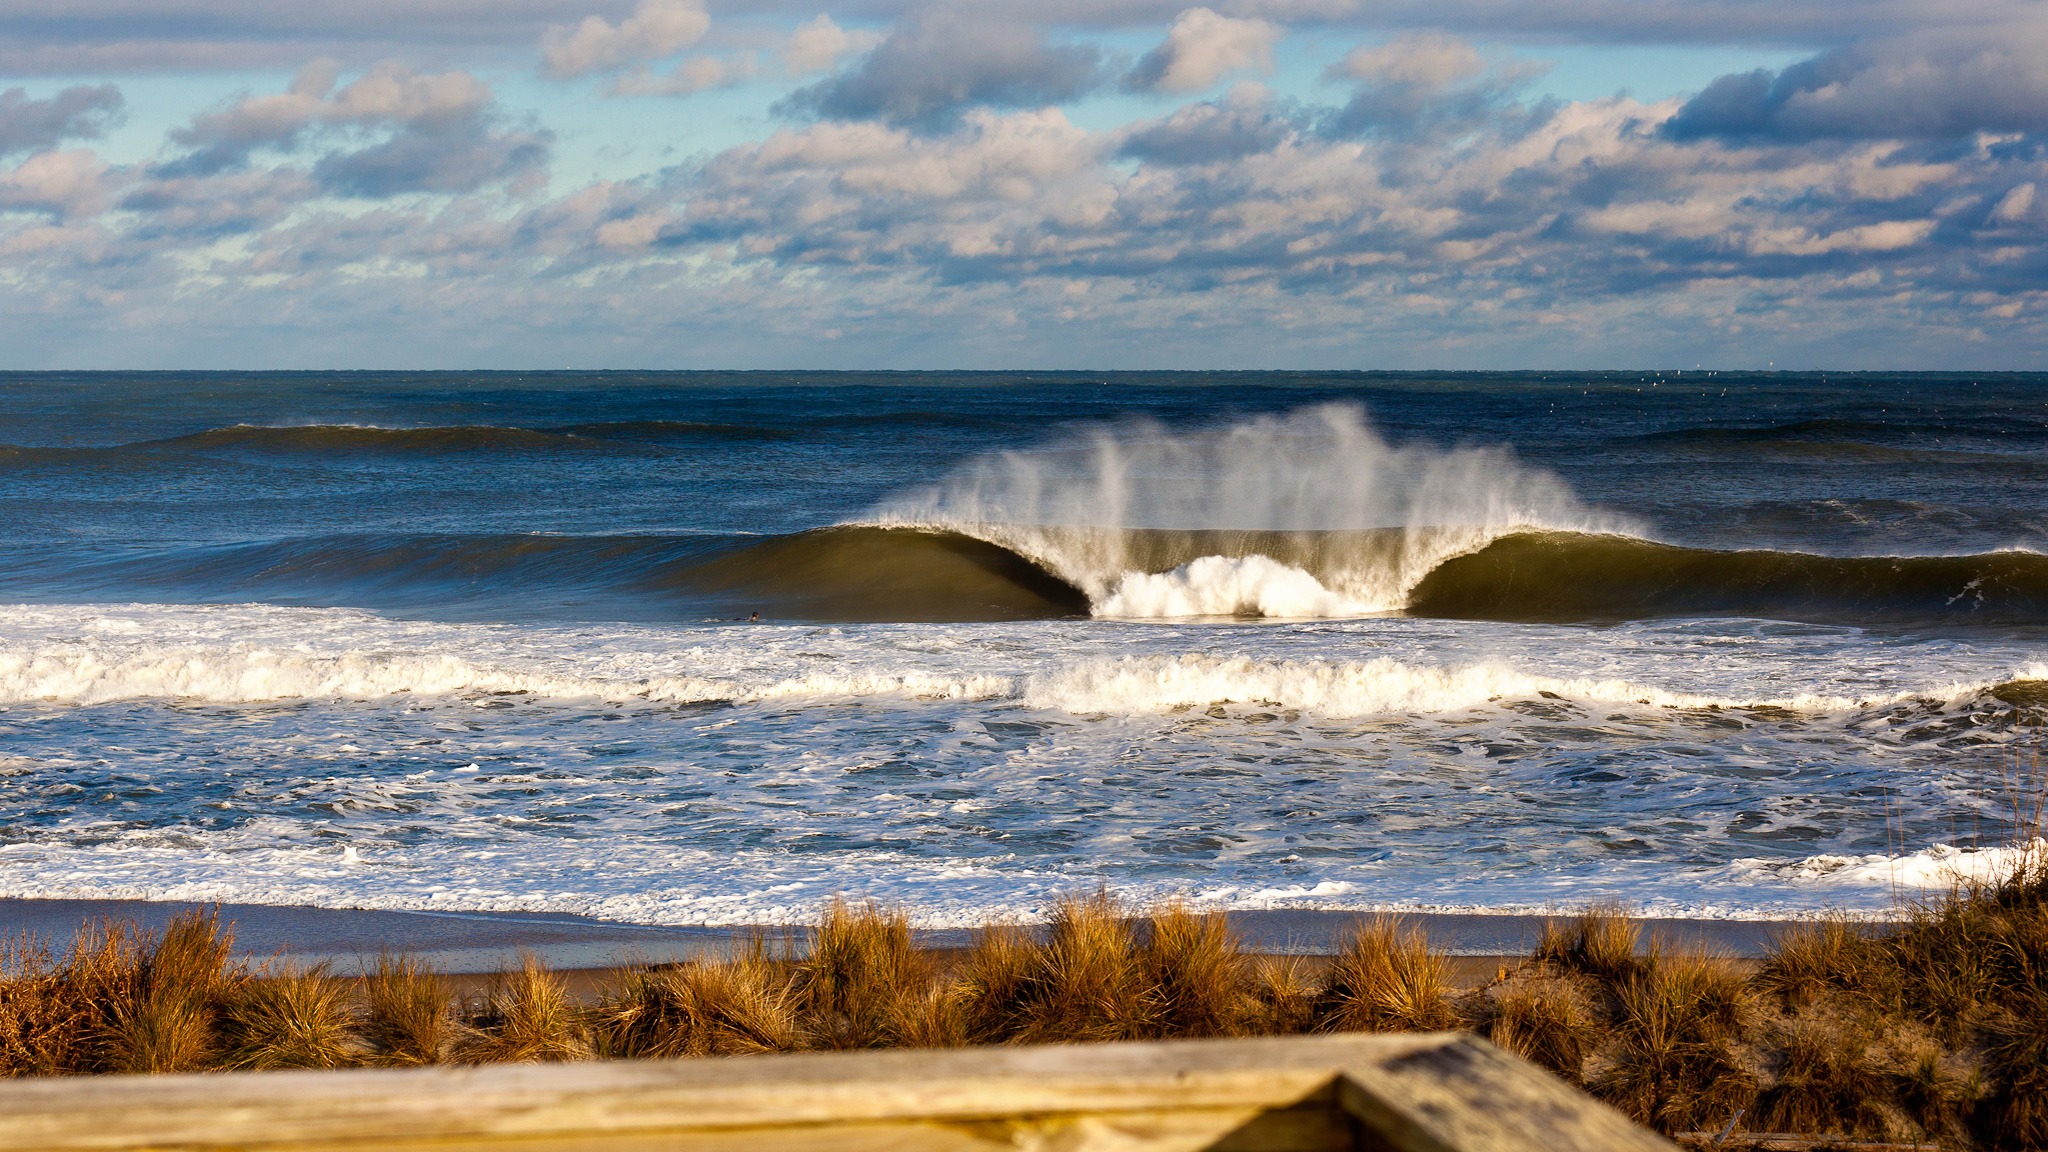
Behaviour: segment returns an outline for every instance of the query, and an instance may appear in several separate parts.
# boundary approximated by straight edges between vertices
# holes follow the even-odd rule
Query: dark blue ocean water
[[[2048,376],[1629,373],[1582,374],[0,374],[0,894],[166,896],[406,907],[545,908],[641,919],[727,921],[800,915],[832,891],[909,899],[938,920],[1023,911],[1077,884],[1249,905],[1522,907],[1602,895],[1713,915],[1890,900],[1898,887],[1994,865],[2007,828],[1996,784],[2026,740],[2013,682],[2048,677]]]

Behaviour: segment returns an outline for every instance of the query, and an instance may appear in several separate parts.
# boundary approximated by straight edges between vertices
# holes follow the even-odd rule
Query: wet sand
[[[484,974],[518,966],[525,950],[559,970],[594,970],[722,955],[757,934],[800,943],[802,926],[657,926],[603,921],[569,914],[518,912],[419,912],[237,904],[217,905],[222,919],[233,922],[237,957],[255,964],[278,961],[301,967],[326,962],[338,973],[350,973],[381,951],[406,952],[449,974]],[[6,899],[0,899],[0,937],[31,932],[58,949],[66,945],[83,922],[103,916],[155,932],[179,913],[215,905],[161,901]],[[1525,956],[1541,935],[1543,916],[1411,913],[1402,918],[1425,929],[1435,947],[1459,959],[1454,970],[1493,973],[1495,961]],[[1317,956],[1332,954],[1360,913],[1301,910],[1233,911],[1230,921],[1253,953]],[[1654,936],[1671,946],[1703,949],[1732,958],[1758,959],[1790,922],[1640,918],[1645,941]],[[971,942],[969,929],[920,930],[920,943],[932,949],[962,948]]]

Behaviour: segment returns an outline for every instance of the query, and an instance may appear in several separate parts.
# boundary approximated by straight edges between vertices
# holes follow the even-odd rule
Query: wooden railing
[[[783,1055],[714,1059],[413,1069],[65,1078],[0,1082],[0,1152],[63,1149],[520,1149],[526,1152],[775,1152],[779,1150],[1124,1152],[1137,1149],[1227,1152],[1672,1152],[1675,1146],[1529,1063],[1468,1034],[1434,1033]]]

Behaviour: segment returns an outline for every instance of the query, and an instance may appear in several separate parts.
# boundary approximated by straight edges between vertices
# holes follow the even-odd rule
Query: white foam
[[[1735,861],[1729,868],[1730,876],[1744,883],[1762,879],[1846,889],[1867,888],[1944,891],[2010,879],[2048,866],[2048,840],[2035,837],[2022,844],[1967,849],[1939,842],[1922,851],[1898,855],[1882,854],[1849,855],[1820,854],[1793,861],[1747,859]]]
[[[452,655],[357,652],[317,655],[261,648],[221,649],[143,647],[126,653],[70,646],[53,649],[0,649],[0,701],[45,701],[84,705],[120,700],[164,698],[224,704],[303,699],[367,699],[400,695],[527,694],[560,699],[641,699],[664,703],[762,700],[793,697],[894,694],[951,699],[976,699],[1014,695],[1014,681],[1006,677],[815,673],[774,679],[657,676],[638,680],[580,677],[477,665]]]
[[[1127,572],[1105,598],[1092,606],[1095,616],[1138,618],[1239,615],[1285,618],[1346,617],[1366,615],[1372,609],[1326,588],[1312,574],[1259,554],[1240,558],[1206,556],[1162,574]]]
[[[1680,692],[1627,680],[1544,676],[1496,662],[1454,666],[1411,663],[1385,657],[1364,661],[1274,661],[1189,654],[1173,658],[1137,657],[1082,661],[1032,678],[1023,697],[1032,706],[1081,713],[1135,714],[1165,712],[1199,705],[1241,703],[1277,706],[1331,717],[1440,712],[1547,694],[1569,700],[1684,708],[1772,706],[1807,712],[1840,712],[1913,697],[1909,692],[1876,701],[1809,693],[1779,698],[1740,699]]]
[[[540,698],[675,703],[884,696],[947,701],[1006,700],[1076,714],[1148,714],[1210,704],[1267,704],[1333,717],[1443,711],[1540,696],[1668,708],[1774,706],[1819,714],[1865,708],[1918,697],[1909,691],[1862,699],[1812,692],[1752,698],[1680,690],[1623,678],[1546,675],[1496,660],[1451,665],[1383,657],[1361,661],[1283,660],[1201,654],[1015,659],[986,671],[919,653],[915,668],[888,648],[847,655],[802,652],[780,657],[747,643],[687,653],[703,674],[677,675],[674,651],[621,648],[595,653],[495,644],[491,628],[444,626],[422,635],[352,612],[359,628],[342,627],[331,650],[309,638],[295,645],[218,643],[165,645],[140,639],[124,618],[100,616],[101,636],[50,643],[0,643],[0,701],[40,701],[77,705],[149,699],[231,703],[318,699],[365,700],[396,696],[527,694]],[[311,610],[243,611],[249,625],[320,618]],[[1300,604],[1272,598],[1259,602],[1276,614],[1305,615]],[[1981,686],[1944,685],[1944,698],[1981,690]],[[345,643],[373,637],[387,643],[368,649]],[[1164,596],[1165,615],[1188,605]]]

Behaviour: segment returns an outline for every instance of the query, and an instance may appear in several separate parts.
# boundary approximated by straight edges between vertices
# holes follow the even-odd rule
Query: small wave
[[[1778,442],[1844,442],[1863,443],[1906,440],[1920,443],[1945,437],[2008,441],[2017,435],[2030,442],[2042,439],[2048,430],[2038,425],[2004,420],[1980,425],[1925,422],[1906,424],[1838,418],[1816,418],[1771,425],[1711,425],[1679,428],[1618,438],[1621,443],[1726,444],[1764,444]]]
[[[1904,694],[1875,701],[1813,695],[1776,698],[1738,699],[1683,693],[1623,680],[1540,676],[1502,664],[1484,663],[1460,666],[1413,664],[1385,657],[1361,662],[1271,662],[1242,657],[1185,656],[1177,658],[1140,657],[1086,661],[1037,678],[1028,685],[1023,699],[1034,706],[1080,713],[1155,713],[1218,704],[1256,704],[1339,718],[1388,714],[1441,712],[1483,705],[1505,699],[1555,698],[1667,708],[1780,708],[1805,712],[1842,712],[1913,698]]]
[[[1791,861],[1752,858],[1737,861],[1727,869],[1729,879],[1744,884],[1760,880],[1849,888],[1868,887],[1940,891],[2004,881],[2048,863],[2048,842],[2036,837],[2026,844],[1969,849],[1948,844],[1935,844],[1926,850],[1902,855],[1875,854],[1857,855],[1822,854]]]
[[[788,430],[747,425],[667,420],[639,420],[575,424],[541,429],[545,433],[586,438],[656,442],[677,441],[734,441],[790,439],[798,434]]]
[[[1448,618],[1517,621],[1624,619],[1692,615],[1729,615],[1797,619],[1941,618],[2007,622],[2048,620],[2048,556],[2018,551],[1959,556],[1905,557],[1834,557],[1766,550],[1721,551],[1674,546],[1626,536],[1561,533],[1515,533],[1441,564],[1415,585],[1406,607],[1413,614]]]
[[[223,649],[143,646],[125,651],[105,651],[79,646],[56,646],[39,649],[0,649],[0,701],[33,701],[85,705],[124,700],[163,699],[226,704],[308,699],[370,699],[394,696],[519,695],[565,700],[594,699],[664,703],[742,702],[806,696],[837,697],[893,694],[954,699],[1013,696],[1015,681],[1005,677],[824,673],[765,679],[659,676],[630,680],[490,666],[448,654],[341,653],[324,655],[260,648]]]
[[[1839,713],[1883,707],[1924,696],[1907,692],[1867,700],[1808,694],[1752,699],[1687,693],[1626,680],[1544,675],[1497,663],[1438,665],[1383,658],[1362,661],[1282,661],[1202,655],[1086,658],[1030,673],[954,673],[769,661],[762,667],[752,658],[700,675],[634,674],[630,666],[585,670],[572,662],[433,651],[303,651],[299,647],[115,642],[0,646],[0,701],[88,705],[124,700],[162,699],[227,704],[309,699],[372,699],[395,696],[528,695],[535,698],[676,704],[877,696],[1014,701],[1026,707],[1082,715],[1158,714],[1225,704],[1278,708],[1332,718],[1447,712],[1509,700],[1546,698],[1652,708],[1769,708],[1811,713]],[[1976,700],[1988,685],[1940,688],[1936,695]]]
[[[151,450],[361,453],[442,453],[484,450],[550,450],[604,448],[602,440],[557,432],[493,426],[459,426],[394,428],[354,425],[267,426],[237,425],[123,446],[128,449]]]

